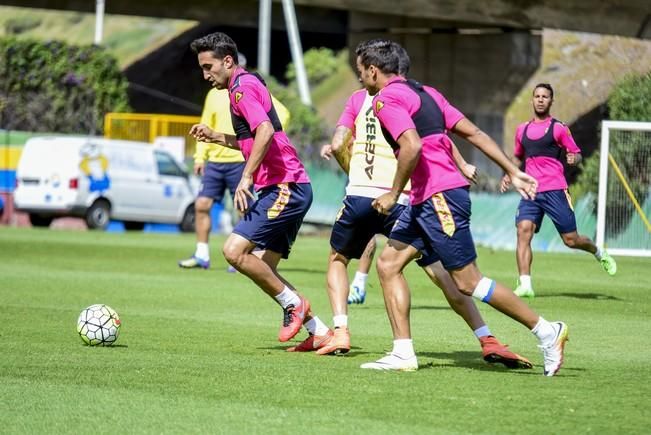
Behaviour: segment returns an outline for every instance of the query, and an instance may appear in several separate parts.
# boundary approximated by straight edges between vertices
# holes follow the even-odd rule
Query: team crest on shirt
[[[243,92],[241,92],[237,91],[236,93],[235,91],[235,102],[238,103],[240,103],[239,102],[243,96]]]
[[[375,104],[375,112],[377,113],[384,107],[384,103],[382,101],[378,100]]]

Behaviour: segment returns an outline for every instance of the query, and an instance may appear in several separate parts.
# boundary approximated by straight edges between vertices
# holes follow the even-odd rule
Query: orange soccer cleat
[[[299,295],[298,296],[300,301],[296,306],[290,305],[283,309],[284,314],[282,327],[280,329],[278,338],[280,342],[285,342],[293,338],[300,330],[304,320],[307,314],[310,310],[310,304],[308,300]]]
[[[328,330],[327,334],[319,336],[311,334],[304,340],[300,343],[298,345],[290,347],[285,350],[288,352],[309,352],[317,350],[321,348],[327,344],[331,340],[333,336],[333,332],[330,330]]]
[[[507,345],[502,344],[493,336],[486,336],[480,338],[481,347],[484,360],[490,363],[500,363],[509,368],[513,369],[520,368],[531,369],[533,366],[529,360],[509,350]]]
[[[322,355],[339,355],[346,354],[350,349],[350,336],[349,331],[347,327],[338,327],[340,328],[335,328],[333,336],[331,340],[323,346],[317,350],[317,354]]]

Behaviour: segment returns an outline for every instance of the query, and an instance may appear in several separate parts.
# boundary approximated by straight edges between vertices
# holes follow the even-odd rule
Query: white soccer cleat
[[[404,358],[391,353],[386,356],[374,362],[366,363],[361,365],[360,368],[365,369],[385,370],[408,371],[414,371],[418,369],[417,357],[414,354],[412,357]]]
[[[542,350],[544,359],[544,376],[554,376],[560,369],[563,363],[564,357],[564,347],[569,338],[568,326],[562,322],[551,322],[556,332],[554,339],[548,344],[539,345],[539,348]]]

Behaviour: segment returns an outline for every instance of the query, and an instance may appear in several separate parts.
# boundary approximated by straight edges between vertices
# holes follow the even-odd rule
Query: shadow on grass
[[[541,376],[542,370],[542,365],[533,366],[533,369],[510,369],[498,363],[489,364],[479,357],[477,352],[467,351],[460,351],[456,352],[418,352],[417,354],[420,359],[424,357],[428,358],[453,360],[450,362],[435,362],[433,361],[420,365],[419,369],[450,368],[458,367],[484,371],[499,372],[510,372],[520,375],[532,375]],[[585,372],[586,368],[576,367],[570,368],[562,368],[560,372],[564,377],[576,377],[580,376],[576,372]],[[569,375],[568,372],[575,372]]]
[[[121,348],[128,348],[128,345],[120,344],[114,344],[109,346],[105,346],[97,345],[93,346],[82,344],[82,346],[86,348],[101,349]]]
[[[563,293],[548,294],[536,295],[536,298],[546,298],[563,297],[579,299],[604,300],[611,301],[625,301],[625,300],[614,296],[600,293],[583,293],[565,292]]]
[[[478,352],[470,351],[457,351],[455,352],[418,352],[417,354],[419,361],[419,370],[425,370],[441,368],[460,368],[477,370],[489,372],[507,372],[519,375],[523,375],[542,376],[542,366],[534,366],[533,369],[510,369],[498,363],[488,363],[483,360]],[[329,357],[346,358],[354,358],[369,355],[368,362],[382,358],[386,353],[363,351],[361,347],[352,346],[350,352],[345,355],[332,355]],[[583,372],[588,371],[584,368],[578,367],[564,368],[560,372],[563,377],[576,377],[580,376],[576,372]],[[267,350],[284,351],[291,346],[283,345],[258,347],[259,350]],[[449,360],[448,362],[438,361],[423,362],[424,358],[440,360]],[[297,345],[298,342],[290,344],[292,346]],[[568,372],[575,372],[569,375]]]
[[[445,311],[453,309],[449,306],[433,306],[421,305],[417,305],[410,308],[413,310],[435,310]]]
[[[294,267],[280,267],[279,269],[278,267],[278,272],[296,272],[312,274],[317,274],[324,275],[326,272],[326,270],[322,269],[300,268]]]
[[[431,358],[439,360],[452,360],[448,362],[431,361],[420,365],[419,369],[429,369],[447,367],[454,367],[485,371],[516,372],[524,374],[534,374],[535,371],[530,369],[509,369],[501,364],[490,364],[485,362],[481,357],[479,352],[469,351],[458,351],[454,352],[418,352],[417,355],[421,360],[424,358]]]
[[[256,349],[263,350],[267,350],[286,351],[287,348],[298,345],[301,342],[290,342],[273,346],[259,347]],[[375,352],[362,351],[362,348],[357,346],[351,346],[351,350],[347,354],[343,355],[333,355],[331,356],[345,357],[343,356],[349,357],[353,357],[359,355],[375,354]],[[305,352],[299,352],[302,353],[307,353]]]

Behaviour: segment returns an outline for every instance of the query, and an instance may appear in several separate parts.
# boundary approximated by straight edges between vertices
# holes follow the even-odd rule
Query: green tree
[[[75,46],[57,41],[42,42],[41,41],[10,38],[0,38],[0,127],[5,129],[46,132],[97,134],[102,130],[104,114],[111,111],[129,111],[127,92],[128,83],[121,72],[115,59],[101,48],[96,46]]]
[[[333,50],[322,47],[320,48],[312,48],[306,51],[303,59],[309,83],[311,87],[317,86],[329,77],[339,66],[339,62]],[[294,64],[290,63],[287,68],[285,76],[292,86],[296,80],[296,70]]]
[[[642,203],[648,198],[651,181],[651,144],[647,136],[635,132],[617,131],[610,136],[610,154],[618,166],[638,201]],[[641,76],[630,76],[617,85],[609,97],[607,104],[610,119],[621,121],[651,121],[651,72]],[[607,206],[607,233],[616,234],[623,230],[635,210],[622,184],[618,181],[608,183]],[[573,194],[578,197],[592,192],[594,199],[593,207],[596,209],[599,173],[600,152],[596,152],[582,163],[582,171],[573,187]],[[611,170],[609,178],[616,177]]]
[[[269,89],[274,96],[286,106],[290,113],[290,122],[286,132],[298,150],[302,158],[307,160],[318,161],[320,160],[318,156],[320,146],[326,138],[326,130],[323,121],[314,108],[303,104],[295,88],[290,86],[284,86],[277,81],[272,76],[264,79]]]

